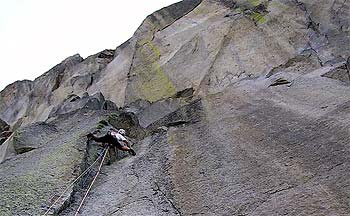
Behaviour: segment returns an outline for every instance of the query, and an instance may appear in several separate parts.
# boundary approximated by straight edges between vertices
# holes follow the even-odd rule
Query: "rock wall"
[[[325,65],[343,61],[349,56],[349,14],[347,1],[299,1],[295,0],[249,1],[192,1],[187,0],[162,9],[147,17],[135,33],[133,37],[115,50],[106,50],[84,60],[78,55],[68,58],[34,81],[17,82],[4,89],[1,93],[0,117],[12,125],[19,121],[26,124],[46,120],[53,108],[61,103],[72,94],[80,96],[87,92],[91,95],[101,92],[105,97],[120,106],[142,99],[153,102],[173,95],[177,92],[191,87],[200,95],[204,95],[219,92],[231,84],[245,78],[254,77],[289,70],[305,73]]]
[[[54,201],[59,193],[95,160],[101,150],[93,143],[86,143],[85,135],[89,132],[105,130],[105,125],[126,128],[138,156],[132,157],[119,152],[116,161],[104,167],[81,211],[82,215],[281,215],[350,215],[350,193],[349,184],[350,156],[349,135],[349,105],[350,57],[349,16],[350,2],[342,0],[323,1],[305,0],[185,0],[160,10],[148,16],[130,39],[114,50],[106,50],[84,59],[77,55],[68,58],[33,81],[17,81],[0,92],[0,116],[9,126],[5,126],[9,137],[0,147],[0,215],[41,215]],[[87,176],[72,186],[53,208],[49,214],[74,215],[86,188],[96,171],[95,167]]]

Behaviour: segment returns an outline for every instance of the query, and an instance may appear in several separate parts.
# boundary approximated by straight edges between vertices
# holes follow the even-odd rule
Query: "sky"
[[[0,0],[0,90],[14,81],[27,79],[32,80],[39,76],[66,58],[78,53],[84,58],[105,49],[114,49],[131,37],[136,29],[147,16],[155,11],[180,0],[149,0],[145,1],[137,0]]]

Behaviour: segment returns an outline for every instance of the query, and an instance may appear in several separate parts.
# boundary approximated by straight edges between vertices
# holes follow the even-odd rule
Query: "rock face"
[[[0,119],[0,145],[8,138],[11,133],[9,130],[10,130],[10,126],[4,121]]]
[[[15,82],[0,92],[0,118],[8,123],[2,131],[14,131],[0,147],[0,215],[41,215],[53,204],[50,214],[74,215],[87,187],[97,170],[97,166],[68,188],[63,197],[54,204],[59,194],[100,155],[102,149],[92,142],[86,143],[85,134],[96,130],[102,132],[111,126],[126,129],[137,153],[134,158],[120,152],[109,154],[111,165],[102,167],[102,172],[88,196],[80,213],[84,215],[269,215],[350,215],[350,195],[349,180],[350,160],[349,132],[350,126],[349,104],[350,60],[350,2],[342,0],[325,1],[297,0],[197,0],[185,0],[160,10],[147,17],[129,40],[114,50],[105,50],[83,60],[78,54],[68,58],[35,80]]]
[[[105,50],[84,60],[78,54],[68,58],[63,61],[44,74],[33,81],[23,81],[12,84],[4,89],[0,94],[1,101],[4,101],[1,104],[0,115],[3,119],[12,125],[17,123],[17,127],[22,124],[26,125],[34,122],[46,120],[54,109],[65,101],[72,94],[83,96],[87,89],[92,83],[97,73],[104,69],[109,62],[113,59],[114,51]]]

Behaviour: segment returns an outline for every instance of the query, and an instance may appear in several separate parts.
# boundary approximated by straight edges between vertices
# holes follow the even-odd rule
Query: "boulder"
[[[49,115],[49,118],[56,117],[59,115],[64,114],[78,110],[84,108],[92,110],[100,110],[104,108],[105,102],[104,96],[100,93],[97,93],[91,96],[90,97],[86,91],[81,97],[77,95],[70,95],[60,104],[54,107]]]

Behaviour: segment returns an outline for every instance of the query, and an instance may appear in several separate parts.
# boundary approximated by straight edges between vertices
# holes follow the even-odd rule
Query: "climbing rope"
[[[69,185],[66,188],[55,201],[48,209],[44,214],[43,216],[46,216],[55,204],[59,201],[69,188],[83,176],[89,171],[100,158],[104,155],[106,155],[106,154],[108,147],[106,147],[105,150],[104,154],[100,154],[98,158],[82,173]]]
[[[77,210],[76,211],[75,216],[77,216],[87,196],[92,187],[100,172],[104,161],[106,157],[107,153],[109,147],[106,147],[106,151],[105,152],[98,170],[94,178],[85,194]]]

